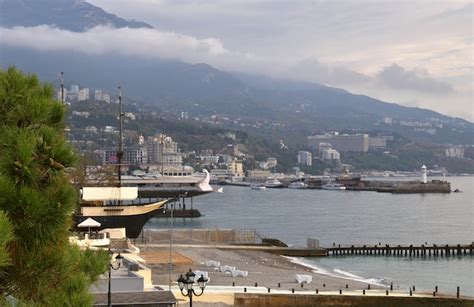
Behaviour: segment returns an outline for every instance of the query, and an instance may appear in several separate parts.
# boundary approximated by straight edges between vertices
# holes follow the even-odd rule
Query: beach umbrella
[[[87,218],[87,219],[78,224],[78,226],[76,227],[83,228],[88,228],[89,236],[90,234],[90,228],[93,227],[100,227],[101,225],[102,224],[98,222],[91,218]]]

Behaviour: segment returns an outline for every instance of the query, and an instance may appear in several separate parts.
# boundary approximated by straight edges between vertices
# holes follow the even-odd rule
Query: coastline
[[[172,281],[176,280],[178,276],[190,269],[208,272],[210,280],[208,285],[231,286],[244,286],[252,287],[256,284],[260,287],[275,289],[302,289],[337,290],[343,289],[354,290],[367,289],[370,283],[372,289],[384,289],[385,286],[367,280],[333,275],[318,268],[302,262],[295,258],[276,255],[260,251],[238,250],[220,250],[212,246],[206,247],[186,247],[174,246],[173,251],[173,259],[175,258],[174,254],[178,254],[193,261],[185,263],[176,261],[172,270]],[[139,246],[147,265],[152,269],[152,277],[154,284],[164,285],[169,284],[169,256],[165,257],[165,252],[163,248],[144,246]],[[215,272],[213,267],[206,267],[204,262],[209,260],[219,261],[221,265],[235,266],[239,270],[248,271],[248,277],[237,277],[227,276],[222,272]],[[296,274],[312,275],[312,283],[299,285],[296,280]],[[157,254],[163,254],[162,260],[157,259]]]

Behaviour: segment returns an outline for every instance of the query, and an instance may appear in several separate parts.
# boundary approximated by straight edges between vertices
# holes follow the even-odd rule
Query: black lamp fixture
[[[111,270],[117,270],[122,266],[123,258],[119,252],[118,254],[115,258],[116,267],[112,262],[109,262],[108,275],[108,305],[109,307],[112,306],[111,299]],[[109,252],[110,258],[113,254],[113,253],[109,248]]]
[[[207,277],[206,279],[201,273],[201,276],[195,281],[196,274],[190,269],[189,270],[185,275],[185,277],[181,274],[179,278],[177,279],[178,285],[182,295],[185,296],[189,297],[190,303],[190,307],[192,307],[192,297],[195,296],[201,296],[203,293],[208,281]],[[193,286],[195,282],[196,282],[201,291],[198,293],[194,288],[193,290]]]

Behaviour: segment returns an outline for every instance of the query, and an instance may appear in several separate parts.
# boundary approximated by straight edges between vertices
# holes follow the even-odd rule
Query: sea
[[[261,236],[279,239],[291,246],[306,246],[307,238],[318,239],[322,247],[336,245],[415,244],[471,244],[474,240],[474,177],[464,177],[447,177],[452,190],[459,189],[461,193],[441,194],[395,194],[364,191],[348,191],[269,189],[262,191],[252,190],[248,187],[224,186],[223,193],[212,193],[194,198],[194,206],[204,215],[198,219],[182,218],[174,220],[174,228],[186,228],[255,229]],[[458,285],[462,295],[474,296],[474,256],[426,257],[368,256],[337,256],[310,258],[293,258],[292,260],[312,268],[317,272],[322,274],[387,286],[393,283],[394,289],[407,289],[415,285],[418,291],[433,291],[436,285],[441,293],[455,294]],[[170,228],[170,219],[154,218],[147,223],[146,228]],[[413,178],[397,178],[397,180],[413,180]]]

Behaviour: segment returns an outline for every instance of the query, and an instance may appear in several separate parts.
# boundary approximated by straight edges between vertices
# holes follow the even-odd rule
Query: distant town
[[[187,175],[205,168],[211,172],[213,180],[223,182],[235,182],[264,180],[277,173],[293,174],[297,176],[347,173],[356,172],[371,176],[401,176],[416,175],[421,164],[429,162],[421,161],[410,169],[395,169],[389,165],[385,168],[365,168],[351,162],[373,159],[400,159],[396,155],[400,148],[413,146],[409,141],[402,142],[399,135],[381,130],[371,134],[358,131],[342,132],[334,131],[322,131],[316,134],[306,136],[306,144],[291,149],[284,139],[275,140],[277,151],[282,153],[279,157],[271,155],[256,154],[246,140],[237,138],[238,129],[260,129],[285,128],[283,123],[264,121],[247,122],[241,119],[218,115],[202,116],[193,116],[187,111],[168,113],[133,103],[124,112],[125,123],[123,164],[129,172],[154,172],[166,175]],[[105,90],[84,88],[74,84],[62,92],[58,89],[57,100],[64,100],[70,107],[70,122],[69,139],[78,148],[82,155],[91,158],[95,166],[105,166],[117,164],[117,149],[116,142],[118,138],[116,97]],[[222,127],[221,141],[207,148],[201,145],[180,143],[172,136],[173,131],[155,129],[152,123],[165,120],[183,123]],[[444,123],[439,120],[428,122],[398,121],[385,116],[376,124],[380,126],[398,125],[433,135],[437,133],[437,128],[443,128]],[[451,144],[437,149],[437,157],[454,161],[471,160],[473,151],[472,146]],[[453,173],[444,166],[435,163],[430,166],[429,174],[439,175]],[[305,112],[303,106],[295,112]]]

